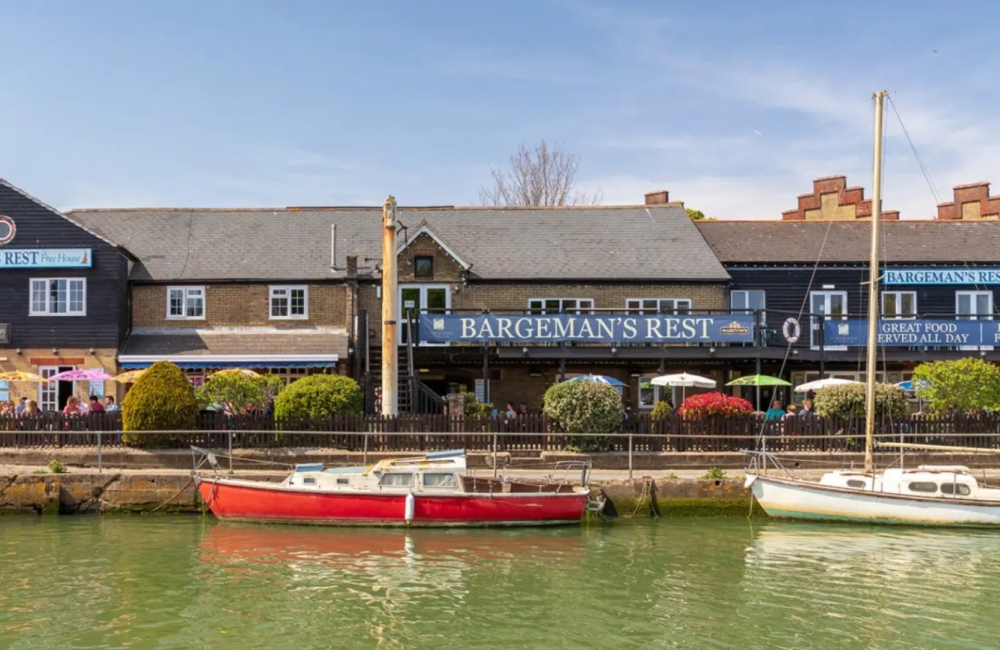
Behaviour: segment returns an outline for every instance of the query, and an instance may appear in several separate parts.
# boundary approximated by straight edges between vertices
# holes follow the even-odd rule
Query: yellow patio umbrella
[[[239,373],[251,377],[260,377],[259,373],[251,369],[245,368],[226,368],[213,373],[208,377],[210,378],[216,375],[231,374],[235,374]]]
[[[112,378],[112,381],[120,383],[134,383],[147,369],[136,369],[124,372]]]
[[[37,374],[28,372],[18,371],[10,371],[1,373],[0,374],[0,381],[29,382],[45,382],[47,379]]]

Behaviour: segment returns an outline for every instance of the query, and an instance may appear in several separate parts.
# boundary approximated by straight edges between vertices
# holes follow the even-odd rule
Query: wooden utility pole
[[[395,198],[389,195],[383,205],[382,306],[382,396],[381,403],[383,416],[394,416],[398,414],[398,352],[397,331],[398,317],[396,235],[397,222],[396,218],[397,206]]]

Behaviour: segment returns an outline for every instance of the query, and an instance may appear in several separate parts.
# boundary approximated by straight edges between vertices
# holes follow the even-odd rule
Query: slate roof
[[[133,333],[128,339],[120,354],[124,357],[168,357],[191,356],[196,360],[198,356],[213,355],[265,356],[292,355],[321,355],[338,354],[340,359],[346,359],[348,350],[347,335],[342,331],[313,331],[291,330],[280,332],[231,331],[215,332],[208,330],[180,330],[172,332],[157,332]]]
[[[817,263],[868,263],[871,239],[871,221],[846,222],[794,221],[705,221],[695,224],[723,264],[752,264]],[[920,221],[884,222],[881,234],[883,263],[919,263],[923,264],[950,263],[997,263],[1000,259],[1000,221]]]
[[[470,277],[491,280],[638,280],[727,281],[729,276],[679,204],[655,206],[536,209],[449,208],[400,208],[397,219],[413,233],[423,220],[471,264]],[[381,208],[292,208],[284,209],[176,209],[74,210],[67,213],[70,218],[129,249],[139,260],[131,276],[134,281],[312,280],[345,278],[346,255],[358,253],[360,277],[377,277],[375,267],[381,260]],[[337,228],[337,268],[330,270],[331,225]]]

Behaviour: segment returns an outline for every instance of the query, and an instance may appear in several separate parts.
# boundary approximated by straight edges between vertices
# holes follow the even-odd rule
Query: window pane
[[[430,288],[426,290],[427,294],[427,302],[426,306],[428,310],[435,310],[443,312],[446,308],[447,304],[447,290],[443,288]]]
[[[900,305],[901,311],[901,315],[909,317],[912,317],[916,315],[916,296],[915,292],[906,292],[901,295]]]
[[[830,294],[830,316],[839,316],[844,315],[846,308],[844,296],[840,294]]]
[[[545,309],[546,313],[560,313],[562,310],[562,305],[560,300],[545,300]]]
[[[271,299],[271,317],[286,317],[288,314],[288,302],[286,297],[275,292]]]
[[[633,299],[626,300],[626,306],[629,313],[641,313],[641,309],[642,301]]]
[[[172,316],[184,316],[184,311],[183,303],[184,297],[184,291],[181,289],[171,289],[169,292],[169,314]]]
[[[457,487],[457,481],[454,474],[450,473],[425,473],[423,476],[423,485],[426,487],[451,488]]]
[[[382,476],[379,484],[383,486],[404,487],[408,487],[412,486],[413,480],[413,473],[389,473]]]
[[[579,313],[588,314],[592,313],[593,305],[593,301],[588,299],[584,300],[577,300],[579,311]]]
[[[684,314],[689,314],[691,309],[691,301],[686,299],[676,301],[677,308],[675,313]]]
[[[34,280],[32,283],[31,311],[37,313],[44,313],[47,311],[46,306],[46,281],[42,280]]]
[[[765,300],[765,291],[761,290],[748,291],[748,304],[750,309],[759,310],[764,310],[766,305]]]
[[[958,315],[970,315],[972,312],[972,296],[966,293],[958,294],[957,311]]]
[[[897,293],[888,292],[883,294],[883,314],[887,317],[891,318],[898,316],[897,299]]]
[[[746,291],[733,291],[731,294],[731,309],[744,309],[748,308],[748,300]]]
[[[69,304],[69,313],[81,313],[85,312],[84,283],[82,280],[73,280],[69,282],[70,289]]]
[[[420,307],[420,288],[404,288],[401,292],[402,303],[401,306],[401,310],[404,316],[412,312],[415,314]]]
[[[531,313],[540,314],[544,311],[544,301],[533,299],[529,301],[529,309]]]
[[[417,277],[429,277],[433,276],[433,258],[428,256],[422,256],[420,257],[416,257],[414,261],[414,275]]]
[[[305,316],[306,312],[306,289],[293,289],[291,292],[291,302],[290,313],[294,316]]]
[[[936,493],[938,488],[937,484],[933,482],[912,482],[908,484],[910,491],[928,493]]]
[[[203,292],[199,289],[187,290],[187,302],[186,317],[199,318],[203,316]]]
[[[66,313],[67,305],[67,289],[65,280],[51,280],[49,288],[49,304],[50,308],[49,313],[58,314]]]
[[[976,295],[977,315],[984,316],[990,315],[991,310],[990,303],[991,294],[985,293],[980,293]]]

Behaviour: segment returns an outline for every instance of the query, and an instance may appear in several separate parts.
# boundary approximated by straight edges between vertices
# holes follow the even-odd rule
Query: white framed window
[[[205,288],[192,286],[173,286],[167,288],[167,319],[176,320],[201,320],[205,318]]]
[[[269,295],[270,313],[270,319],[274,320],[287,319],[308,319],[308,286],[271,286]]]
[[[450,286],[443,284],[407,284],[399,286],[398,296],[400,313],[401,317],[398,338],[400,345],[405,345],[412,332],[414,344],[422,346],[443,345],[447,344],[420,342],[419,319],[420,314],[446,314],[451,308]]]
[[[556,314],[560,313],[589,314],[593,313],[594,305],[594,300],[589,298],[538,298],[534,299],[529,299],[528,304],[529,310],[534,314]]]
[[[820,335],[823,321],[840,320],[846,320],[848,314],[847,291],[827,291],[810,291],[810,323],[811,345],[812,349],[818,349],[820,345]],[[826,346],[826,350],[846,351],[846,346]]]
[[[733,290],[730,295],[731,309],[736,313],[744,313],[751,314],[756,311],[761,311],[761,324],[766,324],[766,298],[764,290]]]
[[[915,319],[917,312],[917,295],[915,291],[883,291],[881,297],[881,308],[882,318],[887,319]]]
[[[636,314],[690,314],[692,302],[690,299],[666,298],[661,299],[626,299],[626,307],[629,313]]]
[[[956,291],[956,318],[962,320],[993,320],[993,291]],[[959,350],[972,350],[989,351],[993,350],[994,346],[959,346]]]
[[[86,278],[32,278],[30,282],[31,291],[29,316],[86,316]]]

